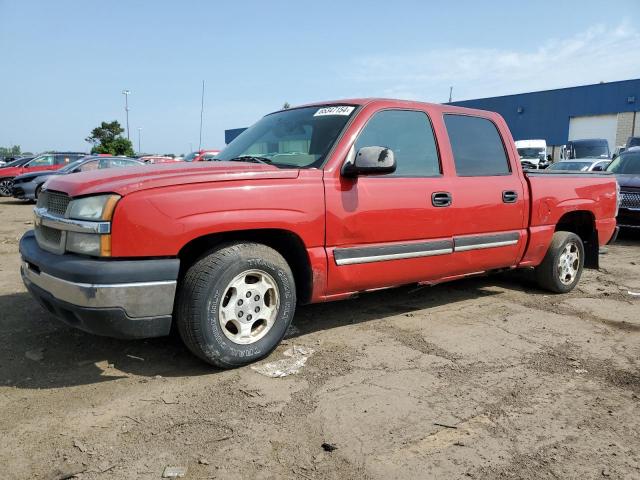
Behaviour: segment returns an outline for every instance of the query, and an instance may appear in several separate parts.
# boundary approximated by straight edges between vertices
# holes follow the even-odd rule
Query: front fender
[[[231,182],[171,187],[137,192],[123,197],[119,202],[114,213],[112,232],[112,256],[117,257],[147,257],[176,256],[183,246],[197,238],[215,233],[259,229],[273,229],[288,230],[300,237],[307,248],[322,246],[324,242],[324,191],[320,171],[314,171],[295,179],[245,182]]]

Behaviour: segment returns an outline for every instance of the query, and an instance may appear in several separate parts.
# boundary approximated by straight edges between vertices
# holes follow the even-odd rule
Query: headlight
[[[69,217],[73,219],[94,221],[103,220],[111,220],[112,215],[116,204],[120,197],[117,195],[97,195],[73,200],[70,205]]]
[[[101,256],[101,235],[75,232],[67,232],[66,249],[68,251],[86,255],[97,256]]]
[[[76,220],[106,222],[111,221],[116,204],[121,196],[109,194],[105,195],[92,196],[74,200],[70,203],[69,212],[69,218]],[[66,241],[66,250],[72,252],[86,255],[106,257],[111,256],[111,234],[89,233],[85,233],[68,231]]]

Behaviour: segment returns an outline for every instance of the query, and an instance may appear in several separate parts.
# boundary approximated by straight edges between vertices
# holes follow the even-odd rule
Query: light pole
[[[138,129],[138,153],[141,154],[141,132],[142,128],[140,126]]]
[[[203,79],[202,84],[202,89],[201,106],[200,125],[199,146],[198,150],[200,151],[202,148],[202,134],[203,118],[204,102],[205,82]]]
[[[130,95],[131,91],[126,89],[122,91],[122,93],[125,97],[125,105],[126,119],[127,139],[130,140],[129,129],[129,119],[128,114],[129,110],[128,105],[128,95]]]

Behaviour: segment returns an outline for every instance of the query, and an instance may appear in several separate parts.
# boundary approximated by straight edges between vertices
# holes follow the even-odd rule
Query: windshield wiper
[[[268,165],[273,163],[268,159],[264,157],[247,155],[242,155],[244,156],[239,156],[228,160],[228,161],[232,161],[249,162],[266,164]]]

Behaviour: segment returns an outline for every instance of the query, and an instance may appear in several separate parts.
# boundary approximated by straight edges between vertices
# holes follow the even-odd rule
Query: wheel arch
[[[296,285],[296,295],[299,303],[304,304],[310,301],[313,289],[313,277],[311,263],[303,240],[295,233],[287,229],[256,229],[229,231],[209,234],[192,239],[179,250],[180,265],[179,281],[190,266],[200,257],[217,246],[224,243],[246,241],[260,243],[272,248],[282,255],[291,268]]]
[[[586,268],[599,268],[599,245],[595,217],[591,211],[587,210],[575,210],[563,214],[556,223],[555,232],[564,231],[571,232],[579,236],[584,244],[585,256],[585,260],[584,264]]]

